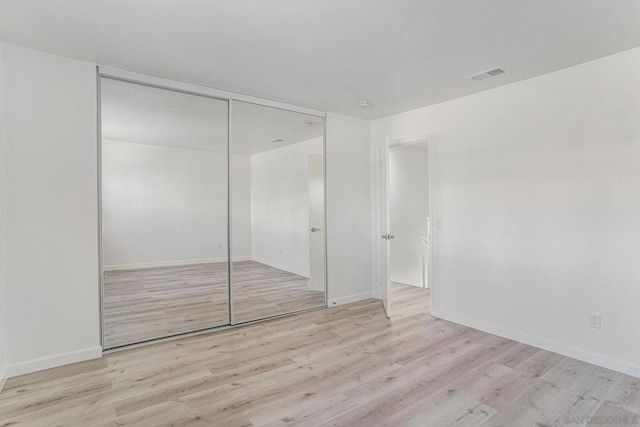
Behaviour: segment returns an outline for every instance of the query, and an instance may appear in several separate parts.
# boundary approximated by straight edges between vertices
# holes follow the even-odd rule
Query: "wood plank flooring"
[[[150,268],[131,270],[105,271],[104,283],[105,348],[109,348],[211,327],[229,324],[228,272],[226,263],[207,263],[194,265]],[[234,314],[236,323],[262,318],[325,305],[324,293],[307,289],[309,279],[253,261],[234,262],[233,280],[234,286]]]
[[[419,288],[407,288],[392,291],[395,316],[387,320],[379,301],[369,300],[337,307],[317,310],[245,326],[108,354],[103,358],[9,379],[0,395],[0,426],[321,426],[537,426],[586,425],[588,417],[618,417],[618,425],[637,425],[640,413],[640,380],[635,378],[428,316],[428,294]]]

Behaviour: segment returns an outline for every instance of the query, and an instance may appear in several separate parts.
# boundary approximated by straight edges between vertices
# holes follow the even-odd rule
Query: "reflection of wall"
[[[428,161],[426,144],[392,147],[389,152],[390,170],[390,209],[391,233],[395,236],[391,243],[391,281],[422,287],[422,236],[427,237],[427,220],[429,213],[428,184]]]
[[[258,154],[251,155],[251,184],[252,258],[256,261],[308,277],[309,273],[309,230],[308,155],[312,153],[322,153],[322,137]]]
[[[232,174],[231,181],[233,193],[232,198],[232,234],[233,242],[232,246],[235,260],[251,259],[251,247],[252,243],[251,232],[251,167],[250,155],[246,154],[232,154]]]
[[[140,267],[156,265],[172,265],[188,263],[226,260],[227,230],[227,199],[226,154],[221,153],[112,141],[103,141],[103,163],[102,198],[103,242],[104,260],[106,268]],[[234,208],[234,216],[240,221],[249,217],[249,156],[234,156],[234,166],[239,172],[233,181],[235,197],[238,201]],[[250,229],[236,227],[234,250],[236,257],[248,258],[250,254]]]

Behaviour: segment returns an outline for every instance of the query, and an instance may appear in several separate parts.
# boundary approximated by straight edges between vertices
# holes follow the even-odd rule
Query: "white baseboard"
[[[34,359],[8,366],[6,370],[6,377],[9,378],[38,371],[55,367],[102,357],[102,347],[97,346],[89,348],[55,355],[37,359]]]
[[[221,257],[219,258],[213,258],[199,259],[185,260],[163,261],[158,262],[136,263],[131,264],[109,265],[104,266],[104,271],[127,270],[140,269],[158,267],[165,267],[180,266],[212,263],[227,262],[227,257]],[[236,256],[233,261],[247,261],[252,260],[251,256]]]
[[[609,369],[638,378],[640,378],[640,367],[633,364],[603,355],[592,353],[570,345],[549,340],[535,336],[520,333],[472,319],[456,314],[440,310],[432,309],[431,314],[432,316],[505,338],[526,344],[595,365]]]
[[[303,271],[296,268],[293,268],[268,261],[260,258],[252,257],[251,260],[260,263],[274,268],[292,273],[306,278],[310,278],[310,274],[309,271]]]
[[[355,294],[343,297],[328,300],[328,307],[330,307],[347,304],[367,299],[372,298],[372,292],[365,292],[363,293]]]

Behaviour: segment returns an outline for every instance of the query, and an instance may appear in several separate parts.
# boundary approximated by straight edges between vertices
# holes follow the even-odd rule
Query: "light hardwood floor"
[[[221,325],[229,324],[228,272],[226,263],[209,263],[184,266],[160,267],[131,270],[105,271],[104,280],[105,346],[109,348]],[[233,279],[235,323],[287,313],[313,307],[325,305],[324,293],[308,289],[309,279],[253,261],[234,262]]]
[[[309,312],[245,326],[109,354],[100,359],[9,379],[0,395],[0,425],[59,426],[294,426],[528,426],[581,425],[579,416],[617,416],[635,426],[633,417],[640,414],[640,380],[631,377],[428,316],[428,294],[416,287],[393,291],[394,319],[387,319],[379,301],[371,300]]]

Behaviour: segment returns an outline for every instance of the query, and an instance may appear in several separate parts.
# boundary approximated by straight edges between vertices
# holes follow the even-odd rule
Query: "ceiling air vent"
[[[506,74],[509,71],[507,71],[502,68],[498,67],[499,68],[495,68],[488,70],[469,76],[467,77],[475,81],[481,81],[502,75]]]

